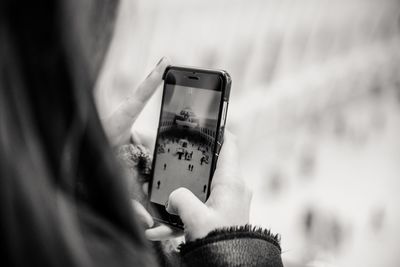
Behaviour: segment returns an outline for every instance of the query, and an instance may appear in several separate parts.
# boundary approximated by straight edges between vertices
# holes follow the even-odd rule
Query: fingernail
[[[166,57],[162,57],[158,62],[154,68],[146,77],[146,79],[151,76],[156,69]]]
[[[161,58],[156,65],[156,68],[159,64],[160,66],[160,64],[165,58],[165,56]]]

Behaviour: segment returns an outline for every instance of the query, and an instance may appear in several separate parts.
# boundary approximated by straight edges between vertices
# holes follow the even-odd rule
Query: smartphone
[[[177,66],[168,66],[163,76],[164,84],[160,115],[152,166],[151,179],[149,185],[149,205],[148,209],[156,222],[167,224],[174,227],[183,229],[183,223],[178,216],[169,214],[164,208],[171,192],[180,187],[185,187],[195,194],[204,203],[210,195],[210,186],[222,144],[227,114],[231,84],[231,78],[226,71]]]

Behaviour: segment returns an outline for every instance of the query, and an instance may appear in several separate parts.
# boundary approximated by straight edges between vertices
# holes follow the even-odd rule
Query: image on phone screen
[[[219,110],[222,92],[204,88],[196,88],[170,84],[165,84],[160,123],[156,144],[154,172],[150,201],[159,204],[164,205],[168,199],[171,192],[180,187],[185,187],[195,194],[202,202],[206,201],[210,175],[217,128]]]

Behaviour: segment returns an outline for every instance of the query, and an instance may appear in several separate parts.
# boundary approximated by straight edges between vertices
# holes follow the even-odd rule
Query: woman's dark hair
[[[124,189],[124,181],[100,123],[91,92],[110,37],[112,24],[117,8],[114,0],[82,1],[88,11],[86,30],[82,33],[93,35],[87,41],[88,51],[95,50],[95,45],[100,44],[99,52],[93,58],[80,48],[81,40],[73,34],[74,25],[68,35],[69,21],[73,5],[81,2],[73,0],[22,1],[2,0],[0,4],[0,223],[1,260],[12,266],[151,266],[154,261],[130,205],[128,194]]]

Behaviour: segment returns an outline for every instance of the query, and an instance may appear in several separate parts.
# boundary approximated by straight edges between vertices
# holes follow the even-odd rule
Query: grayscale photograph
[[[400,0],[44,0],[38,1],[0,0],[0,228],[1,266],[12,267],[284,267],[400,267]]]

